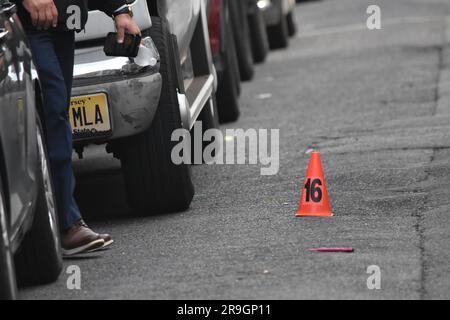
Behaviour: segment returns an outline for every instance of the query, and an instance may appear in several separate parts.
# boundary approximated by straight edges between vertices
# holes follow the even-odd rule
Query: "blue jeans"
[[[72,153],[73,149],[71,128],[68,113],[70,101],[73,76],[74,54],[74,32],[61,32],[31,31],[27,33],[30,43],[35,65],[40,81],[43,98],[43,106],[44,122],[46,130],[48,154],[51,168],[56,200],[59,214],[60,227],[62,231],[68,230],[81,219],[81,215],[73,195],[75,186],[75,181],[72,164]]]

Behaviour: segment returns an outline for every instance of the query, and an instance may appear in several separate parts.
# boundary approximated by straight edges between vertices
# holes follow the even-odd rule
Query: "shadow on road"
[[[86,158],[85,160],[75,161],[74,166],[77,184],[76,183],[75,197],[84,218],[88,221],[99,221],[123,219],[138,217],[156,217],[168,214],[159,214],[147,212],[141,212],[135,211],[128,205],[124,178],[117,160],[113,160],[107,155],[96,154],[93,159]]]
[[[80,209],[84,216],[90,220],[96,219],[129,216],[133,214],[127,203],[123,177],[119,169],[107,169],[105,170],[97,170],[76,175],[77,181],[77,185],[75,195],[77,201]]]

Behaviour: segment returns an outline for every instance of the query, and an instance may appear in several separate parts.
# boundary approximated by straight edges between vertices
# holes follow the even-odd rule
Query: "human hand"
[[[23,5],[25,9],[29,12],[32,20],[33,25],[39,30],[47,30],[51,26],[56,27],[58,20],[58,12],[53,0],[23,0]]]
[[[114,18],[117,31],[117,41],[118,43],[122,43],[124,42],[125,34],[126,33],[134,35],[141,35],[141,32],[138,26],[129,14],[120,14]]]

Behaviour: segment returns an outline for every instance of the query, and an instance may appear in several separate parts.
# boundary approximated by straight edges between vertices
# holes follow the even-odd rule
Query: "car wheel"
[[[226,35],[225,51],[222,55],[223,69],[219,74],[217,94],[216,93],[219,118],[220,123],[226,123],[236,121],[239,117],[240,113],[239,108],[239,95],[240,83],[239,70],[235,46],[235,41],[230,23],[226,23],[227,30]]]
[[[27,233],[17,254],[15,259],[16,265],[17,278],[20,285],[33,285],[50,283],[56,280],[60,274],[62,269],[62,258],[56,204],[47,153],[44,141],[44,135],[40,121],[38,120],[36,125],[37,131],[37,147],[39,166],[39,171],[37,175],[39,189],[38,192],[35,214],[31,230]]]
[[[252,53],[251,44],[248,21],[245,14],[245,10],[244,5],[247,5],[241,0],[231,0],[229,3],[230,15],[230,19],[232,24],[233,32],[235,40],[238,63],[240,72],[240,76],[242,81],[248,81],[252,79],[254,75],[254,65]]]
[[[191,179],[191,167],[187,164],[174,165],[171,158],[171,150],[178,143],[170,140],[174,130],[182,128],[181,119],[177,95],[177,88],[174,71],[176,61],[170,49],[171,37],[167,26],[167,22],[157,17],[152,17],[152,26],[150,34],[160,54],[160,72],[162,76],[162,89],[158,108],[150,129],[139,135],[123,139],[119,143],[118,155],[121,161],[129,203],[132,208],[145,215],[151,214],[183,211],[189,208],[194,194],[194,189]]]
[[[288,34],[290,37],[294,36],[297,32],[297,25],[296,21],[295,14],[292,10],[287,16],[286,18],[287,20]]]
[[[203,127],[207,129],[205,131],[209,129],[218,128],[219,126],[219,119],[217,106],[217,102],[215,98],[216,97],[214,97],[210,99],[209,104],[202,112],[201,116],[201,120],[207,124]]]
[[[278,49],[287,48],[289,44],[289,33],[287,20],[285,16],[281,13],[281,16],[278,23],[275,25],[268,26],[267,30],[268,34],[270,49]],[[281,2],[277,5],[281,6]],[[282,11],[280,7],[280,12]]]
[[[6,209],[4,196],[1,187],[1,182],[0,185],[0,300],[12,300],[16,298],[17,294],[17,289],[13,257],[9,243],[9,239],[8,232],[6,216]]]
[[[248,21],[250,33],[252,49],[253,58],[255,63],[260,63],[264,62],[268,54],[269,50],[269,42],[265,23],[263,14],[259,8],[255,8],[255,13],[248,15]]]
[[[208,104],[204,108],[198,117],[197,122],[201,122],[202,126],[201,134],[203,138],[205,132],[210,129],[214,129],[219,127],[219,121],[218,117],[217,104],[215,98],[211,98]],[[201,147],[198,149],[201,151],[202,155],[201,159],[195,159],[196,145],[197,141],[195,139],[195,131],[191,129],[191,160],[193,164],[200,164],[204,163],[203,153],[205,149],[210,143],[209,141],[205,141],[204,142],[202,138]],[[201,160],[201,162],[198,161]]]
[[[201,121],[202,125],[202,133],[204,134],[207,130],[212,129],[218,128],[219,126],[219,120],[216,100],[215,98],[211,98],[207,105],[204,108],[200,114],[197,120],[197,121]]]

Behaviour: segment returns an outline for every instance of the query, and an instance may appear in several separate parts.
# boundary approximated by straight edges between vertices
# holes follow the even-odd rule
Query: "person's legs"
[[[74,55],[75,43],[74,39],[75,37],[74,32],[55,33],[55,50],[64,79],[67,95],[67,108],[69,107],[72,88],[73,77]],[[73,195],[75,190],[75,178],[73,174],[72,163],[71,166],[70,182],[71,195],[68,201],[69,205],[68,213],[70,221],[78,221],[81,219],[81,215],[75,199]],[[72,133],[67,114],[66,128],[67,126],[67,136],[70,141],[71,146],[72,144]]]
[[[61,229],[63,234],[61,239],[64,255],[71,255],[101,248],[110,237],[109,235],[100,235],[94,232],[84,224],[73,196],[75,182],[72,165],[72,153],[73,149],[72,134],[68,114],[73,74],[74,52],[74,32],[63,33],[39,31],[40,32],[29,32],[28,35],[37,71],[39,76],[43,97],[43,109],[46,132],[48,153],[51,167]]]
[[[74,54],[73,49],[73,32],[64,33],[58,36],[50,32],[30,32],[28,35],[36,66],[41,83],[44,102],[43,114],[47,135],[47,146],[52,172],[56,199],[60,215],[60,224],[62,231],[66,231],[75,225],[82,217],[73,202],[73,192],[74,182],[72,164],[72,135],[68,115],[68,110],[72,80],[73,58]]]

